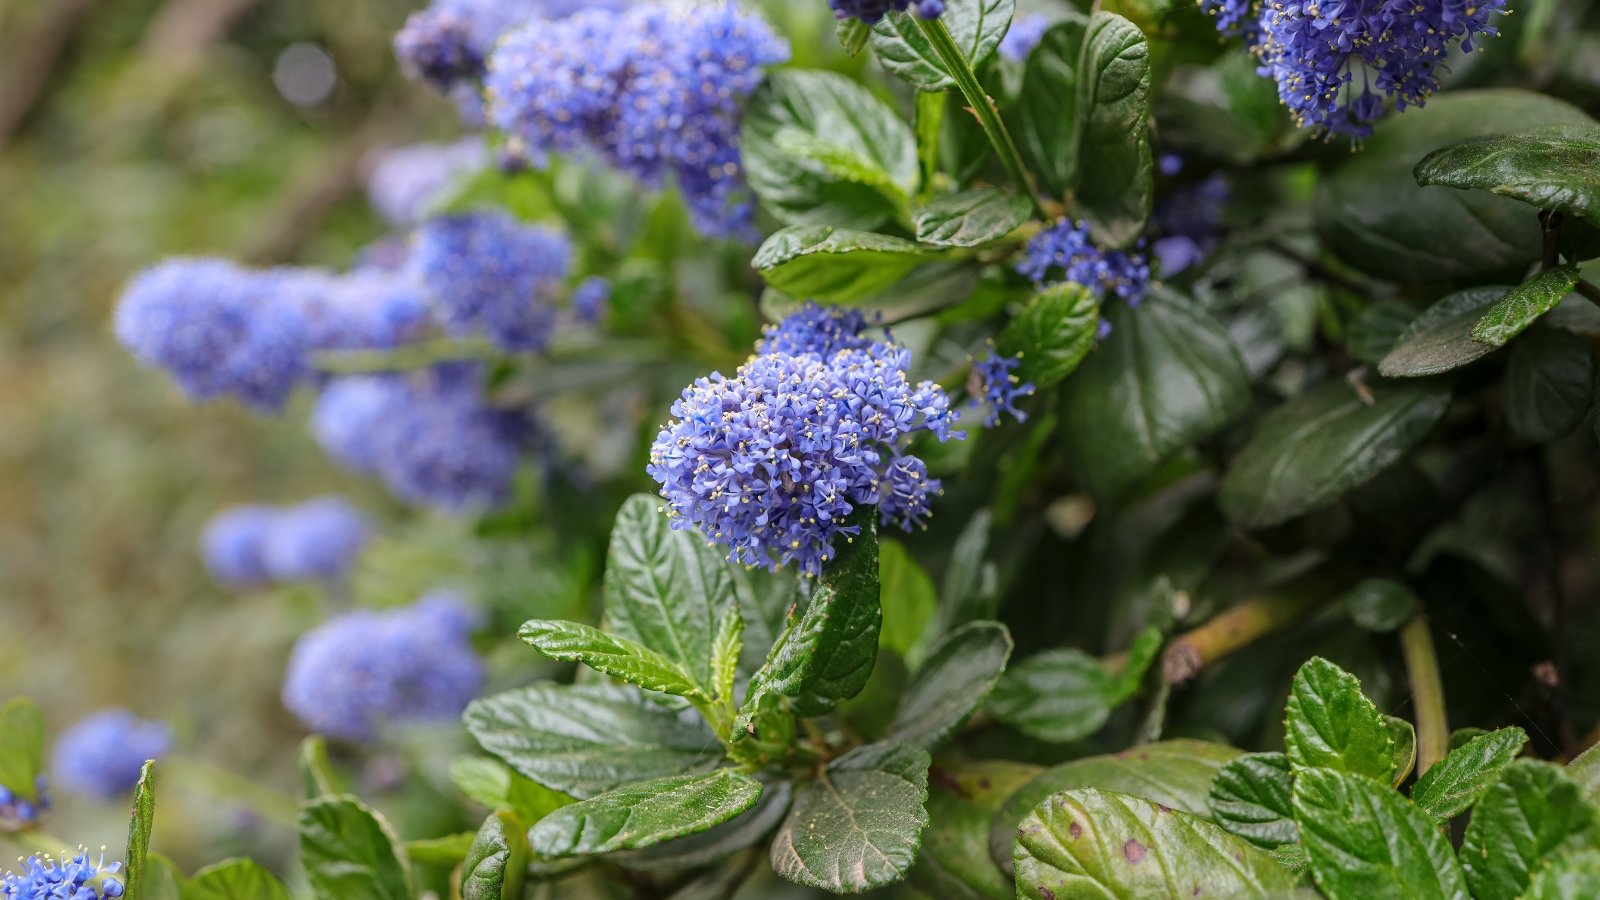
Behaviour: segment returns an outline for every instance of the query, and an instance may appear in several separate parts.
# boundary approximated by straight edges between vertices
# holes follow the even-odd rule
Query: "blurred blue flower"
[[[1148,288],[1150,270],[1142,255],[1120,251],[1104,251],[1093,245],[1086,224],[1065,219],[1036,235],[1028,243],[1023,259],[1016,265],[1017,271],[1039,284],[1063,281],[1080,285],[1098,293],[1112,292],[1133,304],[1141,302]]]
[[[278,518],[278,510],[269,506],[251,505],[233,507],[214,516],[204,530],[201,541],[202,553],[207,569],[217,581],[229,586],[246,587],[268,583],[271,579],[264,557],[266,541]]]
[[[390,224],[397,227],[408,227],[419,223],[445,192],[465,176],[485,168],[490,159],[482,136],[472,135],[448,144],[418,144],[388,149],[378,156],[366,181],[369,203]]]
[[[345,499],[331,496],[312,499],[281,510],[267,533],[262,553],[267,571],[272,578],[281,582],[314,581],[332,581],[342,578],[371,538],[371,528],[366,517]]]
[[[1012,61],[1023,62],[1040,43],[1045,33],[1053,23],[1049,16],[1035,13],[1016,17],[998,47],[1001,56]]]
[[[810,301],[778,323],[764,326],[762,338],[757,342],[755,351],[758,355],[771,354],[798,356],[807,354],[828,357],[841,350],[869,348],[874,341],[859,335],[869,324],[865,314],[857,309],[846,307],[825,307]]]
[[[47,855],[33,855],[24,860],[22,872],[6,872],[0,879],[0,896],[8,900],[98,900],[121,897],[125,891],[121,882],[112,876],[122,870],[119,862],[105,863],[103,850],[98,859],[91,860],[87,850],[81,848],[73,857],[57,860]]]
[[[1001,356],[991,348],[983,358],[974,362],[968,391],[972,407],[986,409],[985,427],[993,427],[999,423],[1002,414],[1009,414],[1019,422],[1026,421],[1026,413],[1015,406],[1016,400],[1035,394],[1033,383],[1024,383],[1013,373],[1021,364],[1020,354],[1013,356]]]
[[[870,24],[875,23],[890,11],[910,11],[925,19],[937,18],[944,12],[946,4],[941,0],[829,0],[829,4],[837,19],[856,18]]]
[[[605,315],[612,291],[612,286],[609,280],[598,276],[592,276],[580,283],[574,291],[572,301],[574,314],[579,321],[591,324],[599,322]]]
[[[404,608],[385,611],[358,610],[335,617],[300,638],[289,659],[282,695],[285,706],[309,728],[330,737],[355,741],[371,741],[386,725],[413,722],[444,722],[454,720],[482,687],[484,669],[460,625],[467,620],[458,612],[442,616],[440,603],[436,600]]]
[[[61,734],[54,747],[53,766],[58,783],[68,790],[103,800],[115,799],[133,788],[138,781],[142,764],[147,760],[160,758],[170,751],[173,741],[170,729],[163,722],[143,720],[125,709],[109,709],[87,716]]]
[[[0,832],[20,830],[37,824],[49,810],[52,804],[46,778],[40,774],[35,781],[34,800],[30,801],[14,790],[4,785],[0,785]]]
[[[1226,176],[1219,172],[1160,197],[1155,204],[1150,229],[1157,236],[1151,245],[1151,252],[1160,264],[1160,271],[1163,276],[1174,275],[1204,260],[1218,244],[1222,235],[1224,209],[1231,198],[1231,190]]]
[[[312,423],[313,435],[321,447],[338,463],[354,471],[369,474],[378,472],[383,454],[382,430],[395,416],[402,415],[410,394],[402,375],[379,374],[342,376],[331,378],[323,388],[314,407]]]
[[[446,330],[458,336],[482,332],[497,346],[509,352],[536,351],[546,348],[556,325],[555,294],[570,265],[571,245],[564,235],[546,228],[524,225],[502,212],[478,212],[430,219],[419,229],[411,257],[411,270],[433,297]]]

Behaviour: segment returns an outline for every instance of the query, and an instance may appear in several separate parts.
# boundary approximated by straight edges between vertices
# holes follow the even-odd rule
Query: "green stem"
[[[256,783],[236,774],[196,760],[172,757],[164,761],[164,777],[174,786],[196,792],[237,806],[270,821],[294,828],[297,822],[298,803],[293,797],[276,790]]]
[[[1401,647],[1412,690],[1416,717],[1417,747],[1417,775],[1422,775],[1448,752],[1450,734],[1439,666],[1435,648],[1426,619],[1419,610],[1400,632]]]
[[[938,55],[972,110],[1017,188],[1029,198],[1038,214],[1043,217],[1044,211],[1031,177],[1023,164],[1017,147],[1002,121],[991,99],[984,90],[961,50],[957,46],[942,19],[924,19],[914,16],[915,21]]]
[[[1192,630],[1173,638],[1162,655],[1163,679],[1170,684],[1184,684],[1207,666],[1297,621],[1319,607],[1326,598],[1326,591],[1317,585],[1300,585],[1264,596],[1248,599]],[[1106,663],[1115,665],[1118,657],[1110,657]]]

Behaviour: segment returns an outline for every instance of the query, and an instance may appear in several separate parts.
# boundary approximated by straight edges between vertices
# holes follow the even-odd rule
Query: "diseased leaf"
[[[474,837],[461,871],[461,900],[519,900],[529,852],[525,827],[514,815],[503,811],[490,814]]]
[[[638,850],[672,839],[698,833],[728,821],[754,806],[763,791],[759,781],[732,769],[721,769],[707,774],[676,776],[632,783],[557,810],[534,825],[527,836],[532,849],[542,855],[557,858],[608,853],[620,850]]]
[[[17,697],[0,706],[0,786],[30,803],[38,803],[37,782],[43,770],[44,736],[43,721],[35,704],[30,699]]]
[[[1442,825],[1471,807],[1499,777],[1501,772],[1515,759],[1528,739],[1523,729],[1513,727],[1500,729],[1474,738],[1452,751],[1421,776],[1412,790],[1412,801]]]
[[[1407,326],[1389,352],[1379,363],[1379,373],[1386,377],[1416,377],[1438,374],[1467,365],[1493,352],[1494,347],[1474,339],[1472,332],[1477,323],[1505,296],[1509,287],[1479,287],[1452,293],[1437,301]]]
[[[1295,675],[1285,710],[1285,744],[1288,758],[1297,769],[1324,768],[1364,775],[1388,784],[1394,772],[1393,743],[1383,716],[1362,692],[1360,683],[1354,676],[1322,658],[1313,656]]]
[[[1536,275],[1504,295],[1473,327],[1472,335],[1475,340],[1495,348],[1501,347],[1528,328],[1536,319],[1555,308],[1572,290],[1581,274],[1575,265],[1561,265]]]
[[[871,43],[879,62],[887,69],[922,91],[944,90],[955,85],[948,68],[922,32],[912,13],[890,12],[871,27]],[[949,31],[955,44],[971,67],[976,67],[992,55],[1008,29],[1014,13],[1014,0],[950,0],[939,20]]]
[[[147,760],[142,765],[134,791],[124,860],[125,872],[122,882],[126,900],[139,900],[143,897],[151,830],[153,826],[155,800],[154,795],[154,782],[155,760]]]
[[[521,626],[517,636],[541,653],[555,660],[579,662],[597,671],[649,690],[687,697],[706,697],[705,693],[679,665],[635,641],[575,622],[544,620],[530,620]]]
[[[1505,411],[1512,431],[1525,440],[1537,443],[1554,441],[1575,431],[1589,412],[1593,395],[1594,365],[1588,341],[1569,332],[1540,328],[1523,335],[1510,349],[1505,378]]]
[[[1294,779],[1293,806],[1301,837],[1318,887],[1333,900],[1370,900],[1377,897],[1401,896],[1421,900],[1467,900],[1467,883],[1450,844],[1430,817],[1407,801],[1387,784],[1363,775],[1323,768],[1298,769]]]
[[[1079,740],[1095,733],[1108,719],[1113,707],[1114,681],[1098,659],[1075,650],[1063,649],[1042,652],[1023,660],[1008,670],[995,687],[988,703],[996,718],[1037,739],[1056,742]]]
[[[915,233],[918,241],[926,245],[958,247],[978,247],[1001,239],[1031,219],[1032,209],[1028,200],[993,188],[980,188],[938,198],[917,210],[914,217]]]
[[[413,895],[410,871],[397,837],[382,819],[352,795],[318,797],[302,804],[299,815],[299,826],[302,863],[313,892],[320,897],[360,897],[372,900],[409,900]]]
[[[943,900],[1013,900],[1015,893],[1011,877],[990,858],[987,846],[990,819],[1014,790],[1041,771],[1037,765],[997,760],[966,761],[939,771],[939,777],[931,778],[927,809],[931,821],[924,835],[918,862],[909,874],[909,884],[928,897]]]
[[[1076,113],[1078,72],[1088,20],[1080,14],[1051,25],[1026,61],[1021,88],[1012,116],[1020,150],[1045,189],[1053,196],[1064,197],[1076,182],[1078,147],[1077,137],[1078,117]]]
[[[1151,76],[1149,44],[1137,26],[1114,13],[1096,12],[1091,17],[1084,39],[1078,70],[1075,105],[1077,148],[1076,209],[1081,209],[1099,243],[1122,248],[1131,244],[1142,234],[1152,211],[1154,166],[1149,130]]]
[[[611,858],[627,868],[646,871],[690,869],[711,864],[755,845],[770,835],[788,812],[792,795],[791,782],[779,780],[766,785],[755,806],[728,821],[701,832],[669,840],[638,851],[630,851],[613,854]]]
[[[930,650],[927,658],[908,683],[886,736],[886,740],[914,744],[932,749],[962,726],[993,688],[1005,667],[1012,648],[1012,641],[1005,626],[997,622],[978,621],[967,624],[945,635]]]
[[[1600,829],[1595,810],[1583,799],[1581,787],[1565,775],[1560,767],[1536,760],[1514,760],[1474,806],[1459,855],[1473,896],[1482,900],[1515,900],[1526,892],[1538,867],[1547,859],[1569,850],[1600,849]]]
[[[836,302],[843,302],[865,298],[892,286],[919,265],[937,259],[944,251],[890,236],[825,226],[793,226],[774,233],[764,242],[752,261],[752,265],[770,285],[794,296]]]
[[[1093,348],[1100,320],[1100,307],[1096,295],[1083,287],[1068,282],[1043,287],[1006,326],[997,340],[997,350],[1004,355],[1019,355],[1018,377],[1041,390],[1053,387],[1077,369]]]
[[[1213,820],[1224,829],[1264,849],[1271,849],[1284,844],[1293,844],[1298,838],[1298,829],[1293,818],[1292,797],[1293,779],[1291,763],[1286,755],[1279,753],[1261,753],[1238,757],[1222,767],[1212,784],[1209,796],[1209,806]]]
[[[250,859],[236,858],[221,861],[203,868],[195,873],[183,894],[184,900],[289,900],[288,890],[277,877]]]
[[[1461,189],[1479,189],[1522,201],[1540,209],[1556,210],[1600,226],[1600,127],[1592,124],[1564,124],[1515,133],[1478,135],[1435,151],[1417,163],[1414,172],[1418,185],[1441,185]]]
[[[1135,796],[1094,789],[1059,792],[1040,803],[1018,826],[1014,861],[1016,897],[1032,900],[1060,900],[1083,897],[1129,898],[1164,897],[1268,897],[1293,886],[1293,877],[1258,849],[1200,817]]]
[[[928,818],[926,810],[930,758],[926,750],[908,744],[881,743],[862,746],[830,762],[818,778],[799,788],[794,807],[771,843],[771,864],[778,875],[797,883],[838,893],[856,893],[900,881],[915,861]]]
[[[473,701],[463,714],[463,721],[477,743],[528,778],[551,789],[580,798],[592,797],[628,782],[704,770],[720,757],[715,738],[694,712],[678,713],[648,700],[636,689],[606,684],[570,685],[540,683]]]

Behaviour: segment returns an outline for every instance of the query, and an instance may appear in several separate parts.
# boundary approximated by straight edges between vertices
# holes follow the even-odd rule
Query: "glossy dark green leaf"
[[[824,226],[792,226],[769,236],[751,262],[768,284],[793,296],[836,302],[860,299],[880,292],[898,282],[918,266],[937,259],[942,251],[891,236]]]
[[[144,895],[144,886],[147,870],[147,858],[155,808],[154,785],[155,760],[147,760],[142,765],[134,791],[124,859],[124,875],[122,879],[125,900],[140,900]]]
[[[914,133],[893,110],[853,80],[831,72],[782,69],[770,73],[748,102],[741,132],[741,155],[749,182],[765,208],[782,221],[794,225],[825,225],[862,229],[874,228],[895,216],[897,196],[886,195],[876,185],[887,182],[895,185],[898,197],[914,195],[919,177]],[[777,145],[779,132],[789,133],[788,147],[795,148],[797,134],[811,138],[805,145],[812,153],[825,146],[833,149],[826,160],[792,152]],[[838,160],[850,159],[873,174],[864,180],[841,176]]]
[[[1415,595],[1405,585],[1390,579],[1373,578],[1361,581],[1343,597],[1342,602],[1346,611],[1357,624],[1366,630],[1379,633],[1392,632],[1406,623],[1411,617],[1416,605]]]
[[[759,782],[733,769],[721,769],[705,774],[681,775],[632,783],[554,811],[532,827],[528,836],[530,847],[543,856],[560,858],[641,849],[669,840],[704,831],[737,816],[754,806],[763,791]]]
[[[1372,403],[1343,381],[1331,381],[1273,411],[1261,421],[1254,435],[1231,464],[1218,498],[1228,518],[1250,528],[1274,525],[1329,504],[1393,466],[1426,437],[1444,414],[1451,396],[1448,384],[1417,382],[1378,386],[1371,391]]]
[[[325,739],[319,735],[311,735],[304,739],[298,749],[297,764],[305,799],[343,792],[329,756]]]
[[[871,27],[871,42],[876,56],[884,67],[922,91],[936,91],[953,87],[955,83],[944,62],[924,35],[913,13],[891,12]],[[955,44],[971,67],[976,67],[992,55],[1008,29],[1014,13],[1015,0],[950,0],[939,20],[950,32]]]
[[[1285,745],[1288,758],[1296,768],[1325,768],[1364,775],[1388,784],[1394,772],[1393,742],[1382,715],[1362,691],[1360,682],[1352,675],[1320,657],[1313,657],[1296,672],[1285,709]]]
[[[1163,147],[1193,157],[1218,160],[1238,166],[1250,165],[1273,151],[1289,147],[1303,139],[1306,134],[1295,129],[1279,99],[1275,82],[1256,73],[1258,62],[1251,54],[1223,53],[1209,67],[1183,66],[1155,96],[1155,118],[1160,124]]]
[[[1298,830],[1293,818],[1292,799],[1293,778],[1291,763],[1286,755],[1279,753],[1261,753],[1238,757],[1222,767],[1212,784],[1209,796],[1211,818],[1224,829],[1264,849],[1271,849],[1280,845],[1294,843],[1298,838]]]
[[[663,842],[641,850],[613,854],[612,859],[627,868],[646,871],[691,869],[712,864],[754,846],[772,834],[789,810],[793,791],[789,781],[779,780],[766,785],[759,800],[752,808],[732,819],[702,832]]]
[[[930,650],[927,657],[908,684],[886,735],[886,740],[914,744],[932,749],[963,725],[989,694],[1005,667],[1012,648],[1012,641],[1005,626],[997,622],[978,621],[962,626],[942,637]]]
[[[1323,768],[1310,768],[1296,772],[1293,794],[1295,817],[1316,883],[1331,900],[1370,900],[1377,897],[1401,896],[1421,900],[1467,900],[1466,880],[1451,846],[1432,819],[1383,782],[1362,775]]]
[[[606,617],[609,630],[643,645],[679,665],[708,696],[712,693],[711,650],[718,624],[734,604],[735,589],[731,565],[693,530],[674,530],[657,497],[641,494],[629,498],[619,511],[611,535],[604,580]]]
[[[579,662],[599,672],[648,690],[687,697],[703,698],[708,695],[678,664],[635,641],[580,623],[552,620],[530,620],[522,625],[518,633],[519,638],[549,658],[560,661]]]
[[[1600,226],[1600,127],[1592,124],[1566,124],[1521,132],[1480,135],[1434,151],[1418,163],[1414,171],[1418,184],[1481,190],[1523,201],[1539,209],[1556,210]]]
[[[1077,72],[1088,22],[1080,14],[1053,25],[1044,34],[1025,64],[1021,89],[1012,116],[1019,148],[1044,188],[1055,197],[1063,197],[1075,183],[1079,148],[1076,134]]]
[[[286,887],[276,876],[251,859],[237,858],[222,861],[205,867],[196,872],[183,894],[184,900],[288,900],[289,895]]]
[[[951,552],[939,592],[935,633],[943,633],[962,623],[976,619],[995,618],[997,601],[995,596],[993,566],[986,562],[992,518],[991,511],[986,508],[976,511],[962,529]]]
[[[1572,265],[1562,265],[1536,275],[1504,295],[1473,327],[1472,335],[1475,340],[1495,348],[1501,347],[1528,328],[1538,318],[1556,307],[1572,290],[1580,275],[1578,268]]]
[[[1453,293],[1437,301],[1406,327],[1390,351],[1379,363],[1379,372],[1386,377],[1415,377],[1439,374],[1472,363],[1494,351],[1494,347],[1473,338],[1473,328],[1508,291],[1507,287],[1479,287]]]
[[[1012,666],[999,681],[989,699],[989,707],[996,718],[1037,739],[1056,742],[1070,742],[1090,736],[1102,727],[1112,711],[1114,680],[1098,659],[1076,650],[1060,649],[1038,653]]]
[[[299,826],[302,863],[313,892],[320,897],[359,897],[371,900],[410,900],[413,896],[410,870],[396,836],[384,821],[353,796],[339,795],[313,799],[301,805]]]
[[[825,563],[812,602],[815,606],[823,594],[830,595],[820,630],[821,638],[812,657],[810,672],[791,696],[794,710],[802,716],[818,716],[832,709],[838,702],[858,695],[871,675],[878,653],[882,623],[877,528],[877,507],[859,505],[846,522],[861,529],[853,538],[841,538],[834,548],[837,557]]]
[[[772,840],[771,863],[777,874],[797,883],[838,893],[856,893],[900,881],[915,861],[928,818],[926,810],[930,758],[926,750],[909,744],[881,743],[862,746],[830,762],[820,776],[799,788],[793,809]]]
[[[1350,323],[1346,335],[1346,348],[1352,357],[1368,365],[1377,366],[1388,356],[1415,318],[1414,310],[1408,305],[1394,301],[1380,301],[1369,305]]]
[[[1042,391],[1056,385],[1077,369],[1093,348],[1100,320],[1100,307],[1096,295],[1078,285],[1063,283],[1042,288],[1006,326],[997,340],[997,350],[1004,355],[1021,355],[1017,376]]]
[[[991,188],[980,188],[938,198],[917,210],[914,217],[915,233],[918,241],[926,245],[958,247],[978,247],[1001,239],[1028,221],[1033,213],[1029,200]]]
[[[1067,898],[1268,897],[1292,887],[1295,879],[1263,852],[1205,819],[1140,797],[1103,790],[1087,789],[1058,793],[1042,801],[1018,826],[1014,859],[1016,897],[1031,900],[1063,900]]]
[[[1447,822],[1468,809],[1497,781],[1502,771],[1513,762],[1528,739],[1522,728],[1505,728],[1476,737],[1450,752],[1420,777],[1411,794],[1414,803],[1440,823]]]
[[[1524,896],[1524,900],[1568,900],[1600,896],[1600,851],[1587,850],[1568,854],[1552,861],[1538,871]]]
[[[1572,333],[1541,328],[1528,333],[1512,344],[1506,369],[1504,397],[1506,415],[1513,432],[1524,440],[1540,443],[1556,440],[1575,431],[1589,412],[1593,397],[1594,364],[1588,340]]]
[[[1075,106],[1077,140],[1076,211],[1081,211],[1099,242],[1116,247],[1128,246],[1143,233],[1152,209],[1154,166],[1149,130],[1151,79],[1149,43],[1136,25],[1119,15],[1098,11],[1090,18],[1080,59]]]
[[[1544,95],[1516,90],[1467,90],[1440,93],[1419,114],[1388,118],[1359,152],[1344,158],[1319,180],[1312,214],[1321,242],[1352,267],[1385,280],[1411,282],[1486,279],[1528,266],[1539,259],[1542,237],[1535,210],[1518,201],[1482,192],[1468,192],[1440,186],[1418,186],[1412,172],[1418,161],[1440,147],[1488,132],[1515,132],[1550,124],[1591,121],[1580,109]]]
[[[1079,479],[1099,497],[1113,497],[1127,492],[1175,452],[1216,431],[1249,408],[1249,379],[1244,364],[1222,325],[1191,300],[1158,287],[1138,308],[1115,302],[1104,309],[1113,331],[1062,386],[1062,438]]]
[[[899,655],[911,665],[920,660],[926,649],[924,643],[937,608],[936,590],[930,577],[911,557],[902,543],[885,538],[879,545],[881,586],[880,594],[883,611],[882,647]]]
[[[474,838],[462,866],[460,881],[461,900],[516,900],[520,898],[529,852],[524,825],[517,817],[502,810],[487,817]]]
[[[1556,765],[1536,760],[1518,760],[1511,763],[1475,805],[1461,846],[1460,857],[1472,895],[1480,900],[1513,900],[1522,896],[1531,883],[1533,874],[1547,859],[1571,850],[1600,849],[1600,826],[1595,809],[1584,800],[1581,787]]]
[[[591,797],[628,782],[699,770],[716,760],[717,741],[696,714],[675,712],[646,699],[638,690],[607,684],[571,685],[540,683],[473,701],[462,716],[471,736],[486,750],[538,784],[580,798]]]
[[[43,769],[44,735],[43,721],[35,704],[30,699],[17,697],[0,706],[0,785],[29,802],[38,802],[37,780]]]
[[[991,818],[1008,796],[1041,771],[1037,765],[997,760],[949,762],[931,781],[927,806],[930,822],[923,839],[918,862],[909,874],[909,883],[927,897],[943,900],[1013,900],[1015,893],[1010,875],[991,859],[987,845]]]

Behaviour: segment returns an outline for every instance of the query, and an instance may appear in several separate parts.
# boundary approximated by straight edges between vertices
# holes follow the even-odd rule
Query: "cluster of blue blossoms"
[[[864,321],[850,311],[836,319],[813,306],[768,329],[759,351],[730,378],[717,372],[690,385],[671,409],[675,420],[663,428],[653,445],[647,472],[659,482],[675,527],[698,529],[709,541],[727,547],[729,561],[772,568],[793,563],[806,575],[816,575],[835,553],[835,541],[860,531],[844,521],[859,504],[877,504],[881,521],[908,529],[929,514],[929,500],[942,490],[921,459],[904,451],[914,435],[927,431],[942,441],[960,437],[946,392],[933,382],[909,382],[910,351],[886,341],[868,342],[856,335]]]
[[[550,229],[524,225],[504,213],[481,213],[433,218],[418,229],[411,255],[411,266],[436,302],[443,329],[455,336],[483,333],[496,346],[509,352],[542,351],[547,347],[557,324],[557,309],[554,300],[566,276],[573,248],[565,236]]]
[[[563,18],[583,8],[617,10],[624,6],[628,0],[434,0],[427,8],[413,13],[393,40],[396,54],[406,74],[446,92],[482,76],[485,62],[496,40],[509,29],[536,20],[554,20]]]
[[[1422,103],[1440,87],[1440,75],[1454,46],[1471,53],[1478,39],[1498,34],[1492,19],[1506,11],[1506,0],[1202,0],[1202,6],[1217,17],[1217,26],[1225,33],[1243,35],[1261,62],[1261,72],[1277,80],[1280,98],[1301,126],[1358,140],[1371,134],[1373,124],[1384,114],[1386,97],[1400,110]]]
[[[342,578],[371,537],[371,525],[362,513],[340,497],[322,497],[284,508],[256,505],[234,507],[214,516],[202,535],[202,553],[209,571],[219,582],[243,588],[273,582],[336,581]]]
[[[457,717],[483,686],[484,670],[470,643],[470,633],[479,624],[476,612],[457,595],[443,592],[427,595],[408,607],[385,611],[358,610],[335,617],[300,638],[289,661],[282,694],[284,705],[312,730],[336,739],[370,741],[388,724],[449,721]]]
[[[55,746],[53,760],[55,774],[60,784],[71,791],[103,800],[113,800],[131,790],[137,782],[143,762],[165,756],[172,749],[173,739],[169,726],[161,722],[143,720],[126,709],[108,709],[86,717],[62,733]]]
[[[946,4],[941,0],[829,0],[829,4],[837,19],[854,18],[873,25],[890,12],[910,10],[920,17],[926,19],[938,18],[945,10]]]
[[[1142,254],[1103,250],[1095,246],[1084,223],[1064,220],[1034,236],[1027,246],[1023,257],[1016,265],[1017,271],[1038,284],[1065,282],[1077,284],[1099,294],[1113,293],[1135,306],[1142,300],[1148,289],[1151,272]]]
[[[37,777],[34,787],[34,799],[30,800],[10,787],[0,784],[0,831],[18,830],[39,821],[51,806],[51,800],[46,779],[42,775]]]
[[[550,153],[594,157],[654,188],[673,177],[685,196],[696,229],[710,236],[751,237],[753,210],[742,176],[739,143],[742,103],[763,79],[762,67],[788,60],[789,48],[762,19],[728,3],[678,9],[641,3],[618,12],[589,8],[559,20],[531,22],[506,34],[490,54],[485,81],[489,122],[512,137],[512,151],[541,166]]]
[[[1003,415],[1007,413],[1019,422],[1026,421],[1027,414],[1015,405],[1018,401],[1035,393],[1036,389],[1032,383],[1024,382],[1014,373],[1021,365],[1021,355],[1002,356],[991,348],[984,357],[974,362],[969,380],[968,391],[973,407],[986,409],[984,425],[991,428],[998,425]]]
[[[0,880],[0,897],[10,900],[106,900],[123,896],[124,888],[120,881],[111,876],[121,870],[121,862],[105,863],[103,850],[98,859],[91,859],[87,850],[81,848],[75,856],[58,861],[46,855],[34,855],[26,858],[22,872],[7,872]]]

